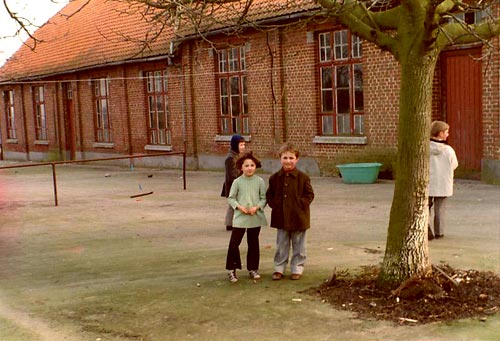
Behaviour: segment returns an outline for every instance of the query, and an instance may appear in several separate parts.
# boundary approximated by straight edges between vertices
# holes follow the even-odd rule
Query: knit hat
[[[245,142],[244,138],[240,135],[233,135],[231,139],[230,146],[231,150],[237,153],[239,153],[239,143],[241,142]]]

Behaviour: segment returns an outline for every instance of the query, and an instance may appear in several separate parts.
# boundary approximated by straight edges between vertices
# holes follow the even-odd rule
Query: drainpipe
[[[59,101],[60,103],[59,89],[62,92],[64,88],[62,82],[54,83],[55,92],[53,100],[55,96],[54,106],[53,104],[54,111],[54,115],[55,133],[56,134],[55,138],[57,143],[58,155],[59,160],[66,160],[66,155],[63,156],[62,141],[62,136],[60,118]]]
[[[129,90],[128,78],[127,77],[125,64],[122,68],[123,75],[125,96],[126,110],[126,116],[127,132],[128,154],[133,155],[134,152],[133,149],[132,139],[130,111],[129,94],[128,92]],[[134,163],[134,159],[132,158],[131,157],[129,167],[133,167]]]
[[[24,85],[22,84],[20,85],[21,89],[21,106],[23,121],[24,139],[25,145],[26,157],[27,161],[30,161],[30,153],[28,137],[27,125],[26,116],[26,109],[24,91]]]

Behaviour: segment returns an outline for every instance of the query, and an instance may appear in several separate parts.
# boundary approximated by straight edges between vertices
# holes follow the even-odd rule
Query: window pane
[[[337,112],[338,114],[345,113],[349,113],[350,109],[349,100],[349,90],[347,89],[337,89]]]
[[[229,71],[231,72],[238,71],[238,52],[237,54],[238,49],[236,48],[231,48],[229,51]]]
[[[231,77],[230,82],[230,87],[231,85],[230,91],[231,95],[239,95],[240,91],[239,90],[239,77]]]
[[[322,112],[333,112],[333,94],[332,90],[324,90],[326,91],[322,91]]]
[[[221,114],[224,116],[229,115],[228,104],[228,97],[224,97],[222,98],[221,99]]]
[[[322,116],[322,133],[325,135],[332,135],[333,133],[333,116]]]
[[[354,133],[357,134],[363,134],[364,132],[364,116],[362,115],[355,115],[354,118]]]
[[[240,70],[244,71],[245,69],[246,71],[246,60],[245,51],[245,47],[240,47]]]
[[[343,30],[341,31],[336,31],[334,34],[335,59],[337,60],[346,59],[348,58],[348,47],[347,36],[348,32],[347,30]]]
[[[321,69],[322,87],[323,90],[328,89],[333,89],[333,85],[332,68],[328,67],[329,68],[323,68]]]
[[[225,50],[218,52],[219,62],[219,72],[227,72],[226,54],[226,52]]]
[[[320,54],[320,61],[327,61],[331,60],[331,35],[328,31],[328,33],[323,33],[319,35],[320,47],[319,56]]]
[[[229,118],[222,118],[221,123],[221,129],[222,133],[226,134],[230,133],[229,130]]]
[[[354,58],[358,58],[362,57],[362,39],[355,35],[352,35],[351,40],[352,38],[352,57]]]
[[[363,111],[364,107],[363,86],[363,78],[362,65],[360,64],[355,64],[354,67],[354,83],[355,89],[354,100],[354,111]]]
[[[243,132],[244,134],[248,134],[250,133],[249,126],[249,121],[248,117],[244,117],[243,120]]]
[[[232,126],[233,132],[240,133],[241,133],[240,124],[240,119],[235,117],[232,120]]]
[[[339,134],[349,134],[350,132],[350,126],[349,115],[347,114],[343,114],[341,115],[337,115],[337,129]]]
[[[105,97],[106,95],[106,81],[105,79],[101,79],[99,80],[100,96]]]
[[[328,68],[321,68],[322,88],[322,112],[329,112],[333,111],[333,81],[332,68],[328,67]]]
[[[228,92],[227,91],[227,84],[228,82],[226,78],[221,78],[220,81],[220,90],[221,96],[227,96]]]
[[[38,100],[41,102],[45,101],[44,100],[44,91],[43,91],[44,89],[41,85],[39,88],[38,86],[39,97],[38,95]]]
[[[248,96],[244,95],[246,96],[243,96],[243,112],[241,113],[245,114],[248,114]]]
[[[101,106],[101,112],[103,115],[103,116],[107,114],[107,101],[106,99],[102,99],[100,100]]]
[[[336,87],[339,88],[349,88],[350,78],[349,71],[349,67],[347,66],[339,66],[341,67],[336,67]]]
[[[239,116],[240,112],[240,107],[239,96],[231,96],[231,112],[232,116]]]
[[[158,114],[162,113],[164,112],[163,97],[163,96],[159,95],[161,96],[156,96],[156,110]]]
[[[161,92],[162,90],[162,75],[160,71],[156,71],[155,74],[155,91],[157,92]]]

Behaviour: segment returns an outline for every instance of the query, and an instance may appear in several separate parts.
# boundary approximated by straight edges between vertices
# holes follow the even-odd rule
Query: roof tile
[[[131,60],[166,55],[168,54],[170,41],[179,38],[192,37],[196,31],[192,23],[184,20],[175,33],[173,27],[162,28],[160,24],[148,23],[138,9],[139,4],[132,5],[124,1],[96,0],[73,0],[57,14],[35,32],[34,36],[41,41],[34,49],[29,48],[35,43],[30,39],[8,60],[0,70],[0,82],[41,77],[75,70]],[[201,28],[205,32],[227,28],[239,24],[246,24],[260,20],[277,18],[288,15],[309,11],[320,8],[314,0],[253,0],[249,11],[242,21],[241,14],[248,0],[243,0],[238,2],[212,6],[210,15],[203,16]],[[145,37],[157,34],[161,32],[159,38],[144,45]]]

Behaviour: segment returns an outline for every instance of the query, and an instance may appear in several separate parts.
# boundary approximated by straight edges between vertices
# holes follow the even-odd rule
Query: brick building
[[[186,150],[190,169],[221,169],[232,133],[244,134],[250,147],[263,161],[264,170],[277,169],[276,149],[285,141],[291,141],[302,150],[301,167],[311,174],[334,175],[336,163],[381,161],[390,172],[397,148],[399,69],[392,56],[361,40],[339,25],[309,19],[318,8],[314,1],[304,0],[300,6],[280,7],[280,2],[256,1],[248,17],[267,25],[267,29],[256,29],[250,26],[234,31],[229,30],[240,9],[229,10],[202,29],[207,33],[202,39],[188,28],[179,29],[146,23],[136,9],[127,5],[97,0],[80,9],[83,0],[69,3],[61,12],[72,17],[56,15],[34,35],[42,41],[34,51],[23,45],[0,70],[0,125],[3,158],[11,160],[84,159],[122,155]],[[450,142],[457,150],[462,174],[481,173],[484,180],[499,181],[500,173],[499,55],[495,51],[487,63],[470,57],[487,55],[480,45],[459,47],[443,53],[437,67],[434,82],[433,118],[447,120],[452,127]],[[155,166],[179,167],[180,160],[173,157],[162,160],[153,158],[136,160],[136,164]],[[145,45],[141,43],[147,31],[149,36],[161,32],[158,39]]]

